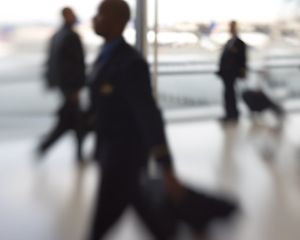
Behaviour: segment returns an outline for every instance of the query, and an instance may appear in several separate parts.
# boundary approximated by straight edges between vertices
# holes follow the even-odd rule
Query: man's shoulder
[[[122,52],[120,53],[126,57],[133,59],[137,59],[144,60],[144,58],[140,52],[135,48],[126,42],[124,41],[122,48]]]
[[[146,65],[147,63],[147,62],[140,52],[128,43],[124,42],[120,48],[118,52],[118,61],[121,61],[123,66],[126,67],[128,67],[132,65],[133,64],[141,64]]]
[[[79,38],[79,35],[71,28],[63,27],[57,31],[55,35],[62,36],[60,37],[67,38]]]
[[[238,44],[242,46],[245,46],[245,42],[241,39],[238,37],[236,41],[237,43]]]
[[[70,30],[66,32],[66,36],[70,38],[75,39],[79,38],[79,34],[74,31],[75,30],[69,29]]]

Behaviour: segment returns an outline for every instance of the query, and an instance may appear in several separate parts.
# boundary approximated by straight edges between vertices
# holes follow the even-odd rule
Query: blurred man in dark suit
[[[167,234],[160,220],[148,206],[147,200],[140,195],[139,186],[141,172],[146,166],[150,153],[155,157],[158,163],[162,166],[164,179],[169,192],[174,199],[179,198],[182,190],[174,175],[170,156],[164,132],[164,127],[160,112],[157,107],[152,95],[150,76],[147,62],[140,54],[123,39],[122,33],[130,17],[129,7],[124,0],[104,0],[100,5],[93,20],[93,26],[96,33],[104,38],[105,42],[97,59],[89,79],[92,99],[92,108],[96,117],[97,155],[101,168],[101,177],[96,200],[89,240],[100,240],[112,225],[117,221],[128,205],[133,205],[138,213],[157,239],[167,239]]]
[[[81,147],[82,139],[82,132],[80,129],[80,124],[78,120],[79,116],[79,89],[83,86],[85,78],[84,53],[79,35],[72,29],[77,19],[71,8],[63,8],[62,13],[64,24],[52,38],[50,43],[49,56],[46,66],[47,67],[46,74],[46,82],[48,88],[57,88],[60,90],[63,100],[62,106],[60,108],[57,113],[58,121],[54,128],[41,144],[38,149],[39,154],[43,154],[60,136],[70,129],[75,130],[77,145],[77,161],[82,161]]]
[[[237,108],[236,97],[234,88],[235,82],[237,78],[245,78],[246,74],[246,47],[244,42],[238,37],[237,32],[237,24],[235,21],[231,21],[229,25],[231,35],[232,35],[231,39],[227,42],[223,50],[220,61],[219,70],[217,73],[222,79],[224,84],[224,96],[225,116],[221,119],[224,121],[233,121],[238,119],[239,113]]]

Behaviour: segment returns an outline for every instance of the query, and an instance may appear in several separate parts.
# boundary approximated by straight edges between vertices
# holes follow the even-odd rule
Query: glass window
[[[295,9],[300,9],[293,1],[270,0],[262,1],[214,0],[208,1],[186,0],[166,0],[158,2],[158,89],[159,103],[164,110],[190,108],[215,108],[222,109],[223,99],[223,84],[215,73],[218,69],[219,60],[224,46],[230,37],[228,23],[232,20],[237,20],[239,36],[247,45],[248,73],[246,82],[238,81],[237,92],[241,93],[246,88],[259,88],[264,87],[269,96],[286,105],[299,98],[300,86],[298,79],[299,74],[300,40],[299,36],[300,28],[299,18]],[[148,54],[149,62],[153,67],[154,51],[154,10],[155,0],[148,0]]]
[[[97,0],[89,0],[88,4],[84,1],[75,0],[60,1],[62,0],[43,1],[33,0],[23,1],[12,0],[0,3],[0,86],[0,114],[36,114],[53,113],[57,108],[60,101],[57,91],[47,91],[44,84],[44,64],[47,58],[48,45],[51,37],[62,24],[61,13],[62,8],[68,6],[73,9],[78,18],[78,23],[75,28],[80,35],[84,46],[86,58],[85,59],[87,66],[91,65],[99,51],[99,47],[103,41],[100,37],[95,34],[92,28],[91,21],[96,12],[98,6],[101,1]],[[132,13],[132,18],[127,27],[125,33],[125,37],[129,43],[135,44],[135,32],[134,28],[135,8],[135,0],[128,0]]]

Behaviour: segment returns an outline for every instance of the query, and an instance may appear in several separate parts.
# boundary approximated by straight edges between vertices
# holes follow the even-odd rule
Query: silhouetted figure
[[[73,11],[69,8],[63,8],[62,13],[64,24],[52,38],[50,43],[49,58],[46,65],[47,69],[45,75],[48,88],[58,88],[63,98],[63,103],[57,113],[57,123],[54,128],[41,144],[38,149],[40,154],[42,154],[58,139],[68,130],[72,129],[75,132],[77,144],[77,160],[82,162],[81,144],[82,146],[83,132],[82,125],[80,121],[81,116],[79,110],[79,90],[83,85],[85,77],[84,55],[82,45],[78,34],[71,29],[76,22],[76,17]]]
[[[96,15],[93,19],[93,25],[96,33],[104,38],[105,42],[100,54],[95,63],[93,70],[89,79],[92,103],[92,109],[95,115],[95,124],[97,140],[97,158],[101,167],[101,177],[97,192],[91,227],[88,240],[100,240],[120,217],[127,206],[132,205],[156,239],[167,240],[175,234],[177,220],[182,219],[194,228],[205,227],[208,222],[216,216],[227,216],[235,209],[234,205],[195,192],[185,187],[178,182],[174,174],[173,166],[164,131],[164,127],[160,112],[153,98],[148,65],[144,58],[132,47],[126,43],[121,35],[130,17],[129,7],[124,0],[104,0],[100,5]],[[161,168],[162,178],[158,182],[152,181],[141,181],[141,176],[145,176],[145,171],[151,153]],[[154,189],[155,194],[148,194]]]
[[[245,44],[237,35],[237,22],[233,21],[229,23],[230,28],[230,32],[232,36],[230,40],[226,44],[223,50],[220,61],[219,70],[217,73],[222,79],[224,84],[224,97],[225,115],[221,120],[226,121],[237,120],[239,116],[239,112],[238,112],[235,92],[234,88],[235,82],[237,78],[245,78],[246,72],[246,48]]]
[[[119,0],[104,0],[100,5],[96,15],[93,19],[93,26],[96,33],[104,38],[105,42],[100,54],[95,63],[93,70],[89,79],[91,92],[92,108],[96,117],[97,157],[101,166],[101,177],[96,200],[89,240],[100,240],[110,228],[119,218],[129,204],[133,206],[157,239],[167,239],[167,233],[163,223],[156,213],[152,210],[151,205],[139,190],[140,175],[146,166],[151,152],[163,168],[163,176],[170,192],[175,198],[180,195],[181,188],[174,176],[170,157],[166,141],[161,115],[153,98],[147,61],[135,49],[126,43],[121,35],[130,17],[129,7],[125,1]]]

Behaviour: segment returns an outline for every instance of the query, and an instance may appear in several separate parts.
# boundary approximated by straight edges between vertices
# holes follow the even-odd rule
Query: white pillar
[[[136,0],[136,47],[143,55],[147,60],[147,0]]]
[[[155,0],[155,16],[154,21],[155,19],[154,26],[155,37],[154,44],[154,53],[153,70],[153,92],[155,100],[158,101],[158,91],[157,87],[158,69],[158,41],[157,37],[158,31],[158,0]]]
[[[137,0],[136,5],[136,48],[142,53],[145,58],[146,60],[147,58],[147,53],[148,55],[147,46],[148,42],[147,41],[147,0]],[[153,68],[152,79],[153,95],[157,102],[158,98],[157,84],[158,68],[158,44],[157,40],[158,24],[158,0],[154,0],[155,2],[155,13],[154,11],[155,17],[154,30],[155,34],[154,49],[154,55]]]

